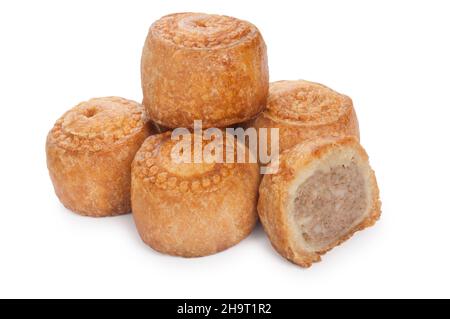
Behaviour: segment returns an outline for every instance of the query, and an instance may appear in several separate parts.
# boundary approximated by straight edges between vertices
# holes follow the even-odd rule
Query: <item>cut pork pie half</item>
[[[381,206],[378,187],[374,173],[369,164],[367,154],[355,137],[326,137],[305,142],[283,152],[280,156],[278,173],[269,175],[265,175],[260,186],[260,193],[258,205],[258,212],[262,223],[274,248],[284,257],[302,267],[308,267],[321,260],[321,255],[348,239],[356,232],[372,225],[379,219]]]

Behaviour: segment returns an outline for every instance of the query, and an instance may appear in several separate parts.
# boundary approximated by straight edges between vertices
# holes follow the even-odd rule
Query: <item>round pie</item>
[[[223,250],[236,244],[250,234],[257,220],[256,206],[259,181],[260,181],[258,163],[223,163],[211,160],[194,162],[194,154],[191,161],[181,162],[173,157],[178,142],[171,138],[171,132],[150,136],[144,143],[138,152],[132,166],[132,209],[135,222],[139,233],[144,242],[159,252],[177,256],[192,257],[209,255]],[[188,137],[194,140],[195,134],[189,132]],[[193,153],[194,146],[191,150],[185,149],[185,152]],[[204,151],[208,146],[204,145],[199,150]],[[247,148],[241,144],[239,147]]]
[[[69,209],[79,214],[91,216],[108,216],[129,213],[131,208],[130,198],[131,164],[136,152],[150,132],[148,121],[144,108],[138,103],[118,97],[105,97],[92,99],[81,103],[70,110],[58,119],[48,135],[46,145],[47,165],[56,194],[62,203]]]
[[[309,139],[314,139],[324,136],[353,136],[359,139],[359,131],[358,122],[352,101],[349,97],[336,92],[326,86],[316,83],[300,80],[295,81],[280,81],[271,83],[269,89],[269,94],[267,103],[267,107],[256,119],[253,124],[256,129],[265,128],[279,128],[279,148],[280,152]],[[263,146],[270,145],[270,135],[268,134],[268,144],[263,144]]]
[[[143,50],[141,64],[141,71],[143,95],[143,102],[151,118],[157,123],[170,128],[183,127],[192,128],[194,120],[202,120],[203,127],[225,127],[248,120],[254,117],[265,107],[268,90],[268,71],[266,46],[258,29],[251,23],[231,17],[198,13],[179,13],[166,16],[151,25]]]

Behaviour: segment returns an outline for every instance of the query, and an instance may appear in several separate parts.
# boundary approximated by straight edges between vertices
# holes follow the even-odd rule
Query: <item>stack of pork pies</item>
[[[350,237],[357,231],[374,224],[380,215],[379,193],[374,173],[369,164],[367,155],[359,142],[359,126],[351,99],[321,84],[300,80],[269,83],[266,45],[258,29],[249,22],[226,16],[192,13],[179,13],[166,16],[152,24],[144,46],[141,64],[143,105],[120,97],[95,98],[78,104],[61,116],[48,134],[46,148],[48,169],[58,198],[69,209],[79,214],[96,217],[117,215],[132,212],[139,233],[144,242],[159,252],[177,256],[190,257],[210,255],[233,246],[250,234],[259,218],[273,246],[282,256],[305,268],[320,260],[321,255]],[[237,128],[257,131],[259,140],[255,143],[226,134],[225,128]],[[249,160],[253,155],[274,153],[265,174],[261,174],[261,159]],[[262,143],[262,131],[276,133]],[[238,152],[243,150],[248,156],[245,161],[239,160]],[[195,128],[200,122],[201,130]]]

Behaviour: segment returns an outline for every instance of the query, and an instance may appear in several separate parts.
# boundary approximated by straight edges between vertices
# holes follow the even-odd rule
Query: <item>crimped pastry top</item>
[[[243,41],[256,35],[258,31],[255,26],[248,22],[227,16],[199,13],[177,13],[165,16],[155,22],[151,27],[151,31],[153,35],[163,39],[181,47],[201,49],[214,49],[227,47]]]
[[[301,80],[295,81],[280,81],[271,83],[269,87],[269,93],[265,115],[272,119],[296,123],[297,124],[310,124],[317,125],[330,123],[336,121],[352,107],[352,102],[350,98],[344,95],[340,94],[325,86],[317,83]]]
[[[94,98],[81,103],[74,107],[57,120],[53,128],[49,134],[48,141],[64,149],[72,151],[99,151],[114,144],[118,144],[141,129],[147,121],[146,114],[143,107],[139,103],[118,97],[104,97],[102,98]]]
[[[172,152],[173,148],[177,142],[171,139],[171,132],[165,133],[148,137],[139,150],[136,155],[133,164],[133,175],[146,183],[153,184],[162,189],[184,192],[209,192],[218,190],[221,183],[232,175],[239,174],[239,169],[235,163],[219,163],[215,162],[207,163],[177,163],[172,160]],[[194,148],[191,148],[192,153]]]

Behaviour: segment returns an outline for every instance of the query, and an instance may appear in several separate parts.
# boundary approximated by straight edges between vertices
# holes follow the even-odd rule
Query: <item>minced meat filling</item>
[[[348,165],[342,165],[331,168],[328,172],[318,171],[311,176],[299,187],[297,196],[295,200],[295,217],[299,224],[300,230],[306,242],[312,247],[319,249],[324,249],[338,239],[343,236],[362,215],[366,209],[367,204],[366,191],[364,185],[364,179],[356,164],[352,162]]]

